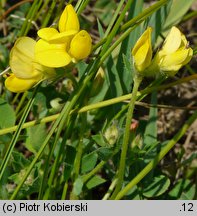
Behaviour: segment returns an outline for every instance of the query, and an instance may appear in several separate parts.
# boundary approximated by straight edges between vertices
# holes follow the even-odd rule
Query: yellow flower
[[[136,43],[132,51],[133,58],[135,67],[138,72],[142,72],[150,65],[152,57],[152,53],[151,38],[151,34],[152,30],[151,27],[148,27],[147,29],[141,36]]]
[[[49,78],[55,74],[54,70],[41,65],[35,61],[34,51],[36,43],[37,42],[28,37],[20,37],[15,43],[10,53],[10,66],[12,73],[5,81],[5,85],[8,90],[18,93],[19,92],[23,92],[29,89],[42,80]]]
[[[159,70],[167,75],[172,76],[176,74],[181,67],[188,63],[191,59],[193,55],[193,50],[189,47],[188,46],[188,42],[186,38],[180,31],[177,27],[172,27],[169,34],[168,35],[161,50],[156,54],[154,62],[158,64]]]
[[[50,67],[62,67],[68,65],[72,61],[74,62],[81,59],[86,58],[90,54],[92,45],[92,41],[90,36],[85,30],[79,31],[80,29],[78,18],[76,13],[74,9],[71,4],[68,4],[61,15],[58,25],[59,31],[54,28],[44,28],[38,31],[38,35],[41,39],[36,43],[35,52],[36,60],[41,64]]]

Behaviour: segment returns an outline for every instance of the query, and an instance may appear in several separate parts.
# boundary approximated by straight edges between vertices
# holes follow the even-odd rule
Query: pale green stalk
[[[76,10],[78,15],[82,14],[81,13],[85,8],[88,4],[90,0],[82,0],[78,1],[75,7]]]
[[[107,161],[102,161],[98,164],[97,165],[97,166],[87,174],[83,176],[82,177],[83,183],[85,183],[93,176],[99,171],[100,171],[100,170],[106,162]]]
[[[112,182],[107,192],[104,196],[102,200],[108,200],[108,199],[113,191],[117,183],[117,178],[115,178]]]
[[[123,137],[123,142],[121,151],[120,162],[117,175],[117,184],[114,192],[111,197],[112,200],[117,194],[120,190],[122,186],[124,178],[125,169],[127,152],[128,147],[130,138],[130,127],[133,116],[134,106],[135,108],[135,102],[137,98],[137,95],[138,89],[142,80],[142,78],[140,75],[136,74],[134,78],[134,84],[132,92],[132,96],[130,101],[128,110],[126,118],[126,124]]]
[[[33,9],[31,16],[28,21],[27,24],[26,29],[25,27],[24,35],[27,35],[31,27],[33,19],[35,22],[35,19],[33,18],[35,18],[38,11],[42,3],[42,0],[40,0]]]
[[[101,51],[100,56],[103,57],[103,56],[109,48],[111,43],[117,32],[118,31],[122,21],[123,21],[124,18],[126,13],[130,7],[132,2],[134,1],[132,0],[128,0],[125,6],[116,22],[113,28],[109,34],[108,37],[108,39],[104,45]]]
[[[80,113],[87,112],[91,110],[100,108],[104,107],[131,99],[132,95],[133,94],[127,94],[122,96],[110,99],[104,101],[98,102],[94,104],[87,105],[79,109],[80,110],[73,109],[70,114],[77,112]],[[148,87],[143,90],[138,92],[138,96],[143,96],[148,94],[154,91],[165,90],[163,89],[169,88],[182,83],[189,82],[189,81],[197,79],[197,74],[195,74],[190,76],[179,79],[177,81],[166,84],[160,86],[156,86]],[[23,129],[39,124],[46,123],[54,121],[58,118],[59,114],[60,113],[45,117],[42,119],[35,120],[28,122],[27,122],[22,125],[22,129]],[[13,132],[16,130],[18,125],[12,127],[1,129],[0,131],[0,135],[2,135]]]
[[[79,142],[77,148],[77,153],[75,158],[74,167],[74,177],[75,181],[79,176],[80,172],[81,161],[83,150],[83,139],[84,133],[86,129],[87,125],[87,117],[86,113],[84,113],[80,115],[81,125],[80,130],[81,128],[80,133]]]
[[[46,27],[48,23],[50,18],[51,18],[51,14],[52,15],[57,3],[56,0],[53,0],[48,11],[47,12],[47,13],[42,23],[41,28]]]
[[[62,195],[61,198],[61,200],[65,200],[66,198],[67,191],[68,187],[68,182],[65,182]]]
[[[185,134],[188,129],[191,125],[197,118],[197,112],[196,110],[193,114],[183,126],[177,133],[167,144],[160,152],[147,166],[134,178],[119,192],[115,198],[117,200],[121,199],[124,196],[136,185],[159,163],[159,161],[163,159],[164,157],[174,146]]]
[[[36,13],[38,9],[38,6],[40,6],[41,2],[40,0],[34,0],[32,5],[26,17],[25,22],[24,22],[20,31],[18,35],[20,36],[18,37],[23,36],[25,36],[28,32],[30,25],[31,25],[30,20],[33,20],[33,18]]]
[[[57,172],[58,166],[61,162],[61,158],[60,160],[66,142],[67,136],[69,133],[69,131],[67,130],[64,136],[56,156],[55,160],[51,169],[50,176],[49,174],[48,180],[44,177],[46,176],[47,178],[48,172],[49,162],[50,162],[53,155],[53,153],[55,149],[58,140],[57,139],[57,134],[52,146],[51,152],[48,157],[47,160],[44,173],[43,180],[42,184],[46,184],[46,180],[48,186],[47,191],[44,195],[44,199],[49,199],[50,194],[52,187],[54,179],[55,176]],[[41,194],[40,192],[39,196],[42,196],[43,189],[41,187]],[[68,122],[70,122],[70,115],[69,118]],[[72,121],[72,124],[74,124],[74,121]],[[68,127],[69,129],[69,126]]]
[[[22,106],[24,106],[24,103],[28,93],[27,91],[25,92],[24,92],[21,99],[20,100],[19,104],[17,106],[15,111],[16,115],[17,115]]]
[[[159,1],[146,9],[141,13],[135,17],[128,21],[124,24],[121,26],[120,31],[123,31],[132,26],[133,26],[134,23],[138,23],[143,21],[144,20],[144,16],[150,15],[151,14],[169,2],[171,0],[161,0]]]

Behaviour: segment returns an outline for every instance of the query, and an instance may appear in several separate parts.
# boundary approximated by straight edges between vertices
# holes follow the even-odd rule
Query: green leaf
[[[157,142],[157,108],[155,107],[151,107],[149,113],[149,119],[145,130],[144,139],[144,143],[145,145],[149,145],[153,144]],[[151,103],[155,105],[157,104],[157,93],[155,92],[153,92],[151,98]]]
[[[104,141],[104,136],[103,138],[102,134],[95,134],[97,135],[92,135],[92,138],[96,143],[97,144],[102,147],[105,147],[107,145],[105,139]]]
[[[102,147],[98,149],[97,152],[97,153],[99,157],[99,159],[106,161],[110,158],[113,153],[113,149],[108,147]]]
[[[67,144],[65,153],[66,157],[65,161],[64,174],[63,172],[64,177],[64,181],[67,181],[70,177],[72,172],[75,159],[76,153],[76,149],[72,146],[68,145]]]
[[[188,1],[182,0],[173,0],[172,3],[169,14],[168,15],[162,28],[162,36],[165,37],[166,37],[171,27],[178,24],[181,20],[183,17],[187,12],[195,0],[186,0]],[[158,37],[158,39],[156,43],[156,46],[158,46],[164,38]]]
[[[78,196],[81,192],[82,190],[83,184],[83,180],[81,178],[77,178],[75,182],[74,181],[73,189],[73,193]]]
[[[173,188],[169,193],[170,198],[174,199],[189,200],[193,200],[195,196],[196,188],[195,184],[189,180],[187,179],[179,179],[177,183],[175,184]]]
[[[79,61],[81,62],[78,62],[76,66],[78,70],[79,74],[79,79],[83,76],[86,70],[88,65],[83,61]]]
[[[44,141],[46,136],[46,132],[45,125],[43,124],[38,124],[40,125],[36,125],[29,128],[27,128],[27,139],[25,145],[26,148],[33,153],[37,153],[39,150],[41,146]]]
[[[148,26],[151,26],[153,28],[152,37],[152,41],[153,45],[154,45],[157,39],[157,38],[161,32],[163,28],[163,26],[166,21],[166,19],[169,14],[171,8],[172,2],[172,0],[170,0],[167,4],[162,7],[154,13],[153,13],[148,22]]]
[[[27,159],[25,157],[22,153],[15,151],[13,151],[12,154],[11,160],[11,164],[13,168],[13,169],[15,172],[19,172],[30,164],[30,161]]]
[[[113,9],[117,8],[116,7],[116,3],[113,1],[105,0],[101,0],[103,1],[96,1],[96,3],[94,7],[95,11],[96,14],[103,23],[107,26],[110,22],[113,15]],[[102,9],[102,13],[101,11]]]
[[[0,128],[5,128],[10,127],[15,125],[15,122],[16,118],[15,113],[13,109],[4,99],[0,98]]]
[[[127,55],[123,54],[122,59],[123,57],[124,69],[125,73],[128,74],[129,74],[130,78],[129,76],[131,83],[133,82],[134,72],[134,68],[133,59],[130,55],[129,58],[125,56]]]
[[[96,152],[92,152],[94,153],[91,153],[87,155],[85,155],[82,159],[81,172],[84,173],[85,173],[91,170],[95,167],[97,160],[98,156]]]
[[[138,187],[135,185],[134,187],[130,189],[126,195],[125,194],[126,199],[133,200],[140,200],[140,193]],[[130,182],[125,182],[125,185],[129,183]]]
[[[182,0],[173,0],[169,15],[168,16],[165,23],[163,28],[164,30],[168,30],[170,28],[174,25],[175,25],[180,22],[180,21],[187,12],[191,6],[195,1],[196,0],[186,0],[188,1]]]
[[[25,197],[32,194],[33,193],[38,192],[40,185],[40,176],[39,172],[40,170],[41,162],[38,162],[32,170],[30,174],[26,180],[21,188],[21,189],[17,197],[19,199],[24,199],[24,197]],[[20,183],[27,170],[27,166],[26,168],[20,170],[20,172],[14,174],[9,177],[9,180],[13,181],[16,185]]]
[[[98,29],[100,37],[101,38],[105,37],[104,36],[104,31],[102,26],[98,18],[97,20]]]
[[[106,180],[97,175],[95,176],[94,176],[88,181],[86,185],[88,189],[91,189],[99,185],[104,183],[105,181],[106,183]]]
[[[143,194],[144,196],[149,198],[156,197],[161,195],[167,191],[169,186],[170,186],[170,182],[169,178],[163,175],[159,175],[161,176],[157,176],[152,179],[151,178],[151,182],[149,181],[145,182],[143,185]]]

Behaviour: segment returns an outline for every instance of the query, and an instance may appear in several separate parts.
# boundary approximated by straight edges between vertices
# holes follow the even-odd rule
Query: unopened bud
[[[104,134],[104,136],[110,145],[114,145],[116,142],[118,138],[119,134],[118,128],[117,128],[116,124],[114,124],[108,128],[107,129]]]
[[[101,89],[103,85],[105,77],[105,75],[104,70],[100,67],[93,81],[92,87],[90,95],[90,97],[93,97],[97,95]]]

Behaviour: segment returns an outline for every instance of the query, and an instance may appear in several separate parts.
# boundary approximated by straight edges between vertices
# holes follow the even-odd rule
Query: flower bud
[[[92,40],[90,36],[87,31],[83,30],[80,31],[80,32],[75,35],[70,44],[70,47],[69,54],[77,60],[80,60],[85,58],[90,54],[92,47]]]
[[[79,31],[80,27],[78,18],[76,13],[72,5],[70,4],[68,4],[65,8],[61,15],[59,22],[59,31],[62,32],[66,31],[73,30]]]
[[[118,138],[119,134],[119,132],[116,124],[111,125],[109,128],[107,128],[104,134],[104,136],[110,145],[114,145],[116,142]]]
[[[93,97],[97,95],[101,89],[103,85],[105,76],[104,70],[100,67],[93,81],[92,88],[90,93],[90,97]]]
[[[151,34],[152,30],[151,27],[148,27],[147,29],[141,36],[136,43],[132,51],[133,59],[134,59],[134,63],[135,67],[138,72],[142,72],[150,65],[152,57],[152,53],[151,38]]]

